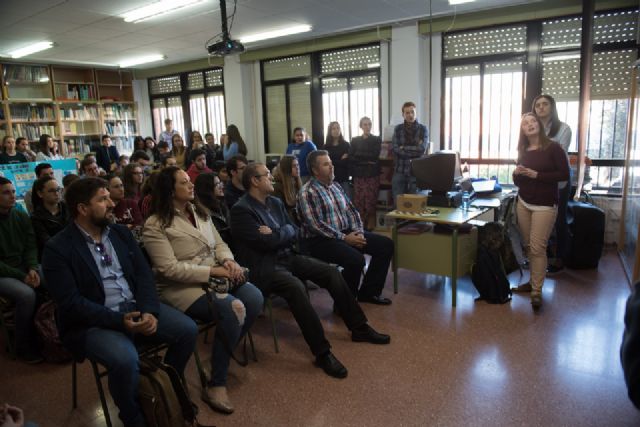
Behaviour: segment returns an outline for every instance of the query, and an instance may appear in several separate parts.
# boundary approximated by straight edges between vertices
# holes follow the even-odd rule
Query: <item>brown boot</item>
[[[227,392],[227,388],[224,386],[215,386],[208,389],[203,389],[201,396],[202,401],[206,403],[209,407],[216,411],[226,414],[230,414],[234,412],[234,409],[229,399]]]

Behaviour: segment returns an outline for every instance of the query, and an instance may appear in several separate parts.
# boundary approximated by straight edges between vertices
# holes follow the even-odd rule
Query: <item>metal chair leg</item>
[[[275,320],[273,316],[271,299],[272,298],[268,297],[265,300],[265,308],[267,309],[269,317],[271,321],[273,339],[274,343],[275,353],[279,353],[279,350],[277,334],[276,329]]]
[[[76,409],[77,407],[77,363],[74,359],[72,362],[72,409]]]
[[[101,375],[99,371],[97,363],[93,361],[91,361],[93,371],[101,402],[106,423],[108,427],[112,427],[111,421],[108,408],[104,391],[101,380]]]
[[[197,347],[194,351],[194,355],[196,366],[200,381],[202,389],[206,389],[208,381],[204,370],[197,349]]]
[[[254,362],[256,362],[258,361],[256,352],[251,331],[248,331],[247,333]]]

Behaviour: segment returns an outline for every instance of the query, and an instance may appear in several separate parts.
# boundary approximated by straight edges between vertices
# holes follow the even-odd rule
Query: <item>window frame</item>
[[[542,87],[543,65],[543,56],[551,54],[566,54],[581,53],[582,46],[547,48],[542,48],[542,38],[543,22],[551,20],[581,18],[580,14],[571,14],[530,20],[512,22],[498,25],[468,28],[444,33],[441,42],[442,55],[441,62],[441,85],[440,132],[439,149],[451,149],[452,144],[444,139],[447,126],[451,135],[451,125],[446,123],[446,117],[452,113],[446,111],[446,71],[448,67],[466,65],[480,65],[480,88],[479,113],[478,158],[462,158],[461,161],[473,165],[496,165],[513,164],[514,159],[482,159],[482,149],[484,90],[484,64],[497,61],[515,59],[524,56],[523,69],[523,76],[524,94],[522,106],[522,113],[529,111],[534,97],[541,93]],[[487,29],[498,29],[518,25],[525,25],[527,34],[525,51],[449,59],[445,59],[445,44],[447,35]],[[598,43],[593,45],[593,53],[627,50],[635,50],[636,59],[640,59],[640,45],[636,39],[622,42]],[[592,159],[592,167],[624,167],[624,158],[606,158],[604,159]],[[622,8],[596,11],[598,15],[610,13],[620,13],[638,11],[638,7]],[[616,187],[597,187],[598,190],[604,190],[611,195],[617,195]],[[579,129],[572,129],[575,136]]]
[[[310,81],[311,118],[312,128],[307,130],[316,145],[324,144],[324,119],[322,94],[322,79],[331,78],[347,78],[347,92],[350,93],[351,87],[351,79],[376,73],[378,81],[378,106],[379,128],[383,131],[382,120],[382,102],[381,67],[366,69],[325,73],[321,73],[321,56],[326,53],[358,48],[377,46],[382,49],[381,42],[374,42],[315,51],[306,53],[288,55],[270,58],[260,61],[260,78],[262,93],[263,128],[264,142],[265,153],[270,153],[270,143],[268,133],[266,87],[273,86],[285,85],[285,91],[287,134],[290,141],[292,128],[289,95],[289,84]],[[304,56],[308,55],[310,59],[311,75],[307,76],[265,81],[264,76],[264,66],[265,62],[297,56]],[[348,96],[349,119],[351,122],[351,96]],[[340,123],[343,128],[351,124]]]
[[[163,99],[167,106],[169,97],[180,97],[181,101],[184,122],[183,125],[185,135],[181,135],[184,139],[187,145],[189,137],[193,131],[191,123],[190,97],[193,95],[204,95],[206,107],[206,98],[211,94],[222,94],[224,98],[224,106],[225,120],[227,116],[226,96],[224,82],[224,72],[222,72],[222,85],[207,87],[205,72],[212,70],[219,70],[223,71],[223,67],[210,67],[178,73],[172,73],[153,77],[148,79],[149,102],[151,111],[153,112],[153,101],[157,99]],[[151,81],[157,79],[179,76],[181,87],[181,91],[159,94],[151,94]],[[202,89],[188,89],[188,75],[198,72],[201,73],[203,78],[204,86]],[[155,134],[156,124],[152,113],[152,126],[154,134],[156,141],[160,136]],[[196,129],[204,135],[210,129]],[[164,129],[164,124],[160,124],[160,128]]]

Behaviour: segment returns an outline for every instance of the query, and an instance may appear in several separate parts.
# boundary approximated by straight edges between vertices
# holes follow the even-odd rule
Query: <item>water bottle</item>
[[[468,191],[464,191],[462,195],[462,207],[465,212],[466,212],[469,210],[470,202],[470,195]]]

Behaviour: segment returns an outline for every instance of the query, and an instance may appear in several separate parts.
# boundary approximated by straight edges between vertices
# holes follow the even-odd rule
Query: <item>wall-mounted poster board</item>
[[[0,175],[12,181],[15,187],[17,198],[22,198],[27,190],[31,189],[36,178],[35,173],[35,168],[38,163],[50,163],[54,171],[55,177],[59,184],[62,185],[62,178],[66,175],[72,173],[77,173],[76,158],[71,159],[57,160],[52,161],[19,163],[0,165]]]
[[[640,228],[640,69],[640,60],[633,65],[631,92],[629,102],[630,111],[627,128],[627,138],[622,207],[618,248],[624,269],[631,284],[635,283],[640,277],[640,248],[638,244]]]

